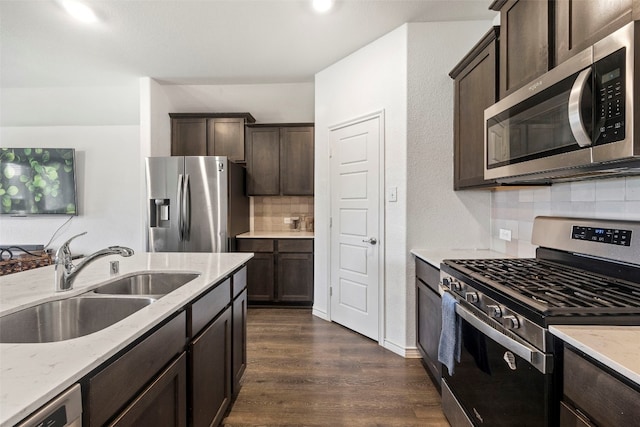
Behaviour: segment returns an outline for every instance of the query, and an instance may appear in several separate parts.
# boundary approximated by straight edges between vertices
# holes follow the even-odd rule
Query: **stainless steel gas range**
[[[557,426],[561,381],[562,344],[547,331],[549,326],[555,324],[640,325],[640,222],[549,217],[536,217],[531,241],[538,246],[535,259],[499,259],[445,260],[441,265],[441,287],[456,298],[455,311],[458,323],[460,358],[455,364],[453,375],[443,369],[442,398],[444,411],[453,426]]]

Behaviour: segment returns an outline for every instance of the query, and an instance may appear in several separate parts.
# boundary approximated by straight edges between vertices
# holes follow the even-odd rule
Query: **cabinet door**
[[[177,427],[183,427],[187,425],[186,385],[187,381],[186,357],[184,353],[176,360],[149,386],[109,425],[120,427],[158,426]]]
[[[278,256],[278,285],[277,300],[285,302],[307,302],[311,303],[313,300],[313,255],[308,253],[280,253]]]
[[[207,135],[208,139],[207,146],[207,154],[215,156],[226,156],[231,160],[237,162],[241,162],[245,160],[245,140],[244,142],[245,133],[244,129],[245,119],[241,118],[217,118],[207,120]]]
[[[314,195],[314,127],[284,127],[280,129],[281,134],[280,157],[280,182],[282,195]]]
[[[438,361],[438,354],[439,340],[442,327],[442,320],[441,301],[440,296],[430,289],[418,279],[416,279],[417,305],[417,345],[419,350],[423,357],[423,360],[431,375],[439,386],[441,381],[441,365]]]
[[[497,66],[496,35],[493,29],[483,40],[479,46],[479,50],[474,50],[462,61],[467,65],[461,70],[454,70],[455,74],[454,107],[454,190],[474,187],[494,185],[496,181],[484,179],[484,110],[496,102],[497,86]]]
[[[172,134],[171,143],[171,156],[202,156],[207,155],[207,123],[205,118],[171,118],[171,130]]]
[[[273,301],[275,297],[275,280],[274,257],[273,253],[255,253],[253,258],[248,261],[247,266],[247,280],[248,300],[259,302]]]
[[[633,20],[633,0],[556,0],[556,65],[562,62]]]
[[[500,99],[518,89],[549,70],[549,7],[550,1],[514,0],[508,0],[500,9],[501,20],[500,41]]]
[[[233,302],[233,336],[232,359],[232,368],[233,376],[232,393],[235,397],[240,389],[240,381],[244,373],[246,366],[246,337],[247,315],[247,291],[246,289],[237,296]]]
[[[280,133],[278,127],[268,128],[264,127],[247,129],[247,194],[253,196],[280,195]]]
[[[190,344],[191,378],[190,390],[192,414],[192,426],[197,427],[207,427],[220,424],[225,412],[231,401],[231,356],[232,326],[231,309],[228,308]]]

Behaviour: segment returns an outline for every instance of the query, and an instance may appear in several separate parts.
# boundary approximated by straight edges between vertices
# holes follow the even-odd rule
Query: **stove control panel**
[[[630,230],[607,228],[580,226],[573,225],[571,239],[589,241],[624,246],[630,246],[631,244],[632,231]]]

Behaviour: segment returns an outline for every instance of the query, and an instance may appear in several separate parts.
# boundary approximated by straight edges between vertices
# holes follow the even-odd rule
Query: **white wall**
[[[140,210],[137,190],[140,186],[139,175],[139,127],[130,125],[115,126],[46,126],[4,127],[0,129],[0,135],[3,147],[67,147],[76,149],[77,167],[77,184],[79,204],[79,214],[62,231],[51,247],[56,248],[69,237],[84,231],[89,233],[74,241],[71,247],[73,252],[87,254],[110,245],[124,245],[141,252],[142,232],[139,226]],[[67,220],[68,216],[14,218],[2,216],[0,220],[0,244],[46,244],[58,227]]]
[[[71,220],[51,246],[54,250],[66,239],[84,230],[89,234],[73,242],[72,249],[74,253],[89,253],[107,246],[116,244],[129,246],[136,250],[142,250],[143,234],[140,226],[139,187],[140,136],[139,131],[139,90],[137,80],[133,79],[130,85],[122,86],[39,88],[2,88],[0,134],[0,147],[54,147],[75,148],[77,159],[77,183],[79,203],[79,215]],[[0,220],[0,244],[46,244],[56,230],[68,217],[42,217],[14,218],[2,216]]]
[[[381,160],[387,185],[398,186],[398,203],[386,206],[386,234],[384,238],[386,253],[404,251],[405,241],[406,159],[406,53],[407,26],[402,26],[326,69],[316,74],[315,157],[315,197],[314,314],[329,319],[328,295],[329,279],[329,239],[330,233],[328,221],[330,209],[328,131],[329,127],[384,109],[385,119],[385,132],[383,140],[385,147],[385,158]],[[381,285],[387,287],[387,294],[404,294],[403,279],[393,276],[398,268],[388,267],[385,278],[381,278]],[[400,309],[398,319],[388,319],[393,325],[392,330],[396,329],[395,324],[403,321],[403,303],[398,307],[387,307],[387,312],[392,312],[396,308]],[[402,345],[402,337],[387,334],[381,331],[383,337]]]
[[[491,22],[413,23],[402,26],[326,69],[316,74],[316,109],[315,278],[314,313],[321,317],[330,318],[328,296],[329,274],[329,234],[328,222],[330,201],[329,186],[328,127],[379,110],[385,110],[385,154],[384,165],[385,187],[398,187],[398,202],[385,202],[385,276],[382,283],[385,288],[385,322],[383,334],[385,347],[404,355],[415,355],[414,279],[410,248],[450,247],[451,242],[464,247],[489,247],[489,194],[459,194],[452,191],[452,113],[453,85],[447,73],[490,27]]]
[[[453,191],[453,97],[454,84],[448,73],[492,26],[491,21],[464,21],[409,24],[408,43],[408,129],[407,154],[407,243],[403,253],[407,288],[406,307],[406,347],[415,348],[415,263],[409,251],[416,248],[488,248],[490,244],[490,193],[486,191]]]

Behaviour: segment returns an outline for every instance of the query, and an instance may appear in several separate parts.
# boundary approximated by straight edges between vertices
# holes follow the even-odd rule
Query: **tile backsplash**
[[[491,224],[491,248],[511,256],[534,257],[536,247],[531,244],[533,221],[536,216],[543,215],[590,218],[629,219],[640,221],[640,177],[628,177],[612,179],[584,181],[556,184],[546,187],[537,187],[515,190],[497,190],[492,193]],[[500,229],[511,229],[511,242],[499,239]]]
[[[284,196],[280,197],[268,196],[263,197],[251,197],[251,214],[252,222],[251,227],[252,231],[288,231],[292,230],[292,225],[283,223],[286,217],[312,217],[314,210],[314,197],[292,196]]]

